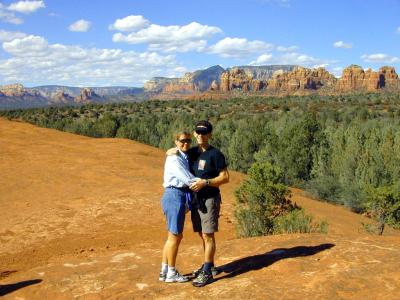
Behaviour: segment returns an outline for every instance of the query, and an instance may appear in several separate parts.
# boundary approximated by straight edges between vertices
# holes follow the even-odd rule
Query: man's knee
[[[202,233],[202,237],[204,241],[209,242],[215,241],[214,240],[214,233]]]

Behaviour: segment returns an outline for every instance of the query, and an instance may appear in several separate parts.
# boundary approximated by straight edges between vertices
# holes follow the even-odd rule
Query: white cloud
[[[399,33],[400,33],[400,26],[398,27],[396,32]]]
[[[121,33],[117,33],[113,35],[113,42],[125,42],[131,44],[149,44],[149,50],[157,50],[165,52],[186,52],[194,50],[197,51],[202,51],[207,45],[206,39],[218,33],[222,33],[221,28],[201,24],[194,22],[184,26],[163,26],[152,24],[148,27],[140,30],[136,32],[132,32],[126,35]]]
[[[8,7],[8,10],[13,11],[19,12],[20,13],[29,14],[34,12],[41,8],[45,8],[45,5],[43,1],[18,1],[18,2],[10,4]]]
[[[88,31],[91,26],[91,22],[83,19],[81,19],[71,24],[68,28],[70,31],[79,32],[84,32]]]
[[[23,20],[17,17],[13,12],[7,11],[7,9],[1,2],[0,4],[0,20],[7,23],[16,24],[22,24],[23,22]]]
[[[227,37],[222,40],[218,41],[215,45],[210,46],[207,51],[210,53],[216,54],[222,57],[233,58],[240,58],[248,56],[252,54],[270,50],[273,48],[273,45],[260,41],[256,40],[252,41],[248,41],[247,39],[243,38],[233,38]]]
[[[16,39],[22,38],[26,36],[26,34],[21,32],[13,32],[7,31],[0,29],[0,42],[8,42],[13,40]]]
[[[292,52],[298,50],[298,46],[291,46],[287,47],[279,46],[277,47],[277,51],[284,52]]]
[[[271,54],[264,54],[260,56],[254,61],[250,62],[250,65],[262,65],[270,63],[273,59],[273,55]]]
[[[311,66],[323,64],[327,63],[325,62],[320,59],[304,54],[293,52],[295,53],[290,53],[282,55],[279,59],[280,64],[292,64],[304,66]]]
[[[336,42],[332,45],[336,48],[350,49],[352,48],[352,44],[351,43],[347,43],[342,41],[338,41]]]
[[[142,29],[148,27],[150,24],[150,22],[142,16],[140,15],[131,15],[121,19],[118,19],[111,25],[109,27],[110,30],[129,31],[134,31]]]
[[[396,57],[381,53],[376,53],[378,54],[372,54],[368,55],[366,54],[361,56],[361,58],[365,61],[363,62],[382,63],[398,63],[400,62],[400,58]]]
[[[304,54],[294,52],[292,53],[286,53],[279,56],[275,56],[271,54],[264,54],[260,56],[254,61],[250,62],[251,65],[274,64],[284,64],[297,65],[305,67],[314,68],[323,67],[325,68],[329,66],[333,63],[335,63],[335,61],[326,60],[317,58]]]
[[[132,51],[124,51],[117,49],[84,48],[79,46],[58,44],[51,44],[42,37],[30,35],[22,38],[3,43],[3,48],[12,58],[0,60],[0,81],[8,83],[19,82],[29,83],[30,85],[49,84],[65,84],[83,86],[118,85],[122,84],[137,86],[142,84],[151,77],[158,76],[165,76],[169,74],[179,72],[180,65],[176,62],[175,56],[171,55],[164,56],[153,52],[140,53]]]

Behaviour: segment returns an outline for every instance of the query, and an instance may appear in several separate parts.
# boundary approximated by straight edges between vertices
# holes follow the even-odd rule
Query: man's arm
[[[224,169],[220,171],[218,176],[208,180],[208,186],[218,187],[221,185],[229,182],[229,173],[226,167],[225,169]],[[207,186],[207,181],[206,179],[202,179],[190,185],[190,189],[196,192],[200,191],[203,187]]]

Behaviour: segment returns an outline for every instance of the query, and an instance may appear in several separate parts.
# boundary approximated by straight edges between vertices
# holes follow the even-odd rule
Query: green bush
[[[326,221],[322,221],[319,223],[313,222],[313,218],[311,215],[307,215],[303,209],[294,209],[286,214],[276,217],[273,222],[273,230],[274,234],[289,233],[327,233],[328,229],[328,224]]]
[[[274,223],[274,218],[295,208],[290,199],[290,192],[287,186],[281,183],[283,180],[283,175],[279,167],[274,166],[268,162],[254,163],[247,172],[249,176],[235,192],[236,198],[236,203],[235,216],[237,220],[237,236],[244,237],[266,235],[273,233]]]

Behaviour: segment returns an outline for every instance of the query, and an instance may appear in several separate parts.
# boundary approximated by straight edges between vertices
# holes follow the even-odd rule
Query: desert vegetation
[[[279,168],[282,175],[281,184],[300,187],[317,197],[324,200],[345,205],[355,211],[367,213],[381,221],[396,227],[400,227],[400,210],[397,195],[387,198],[384,189],[397,190],[400,182],[400,98],[398,94],[390,93],[371,93],[330,96],[290,96],[282,98],[248,97],[223,100],[174,101],[149,101],[138,103],[89,104],[78,107],[52,107],[44,109],[11,110],[0,112],[2,116],[12,119],[20,119],[43,127],[47,127],[93,137],[118,137],[131,139],[165,149],[172,146],[171,137],[176,128],[192,128],[194,121],[201,119],[210,119],[215,125],[213,144],[218,147],[227,155],[230,169],[247,172],[254,163],[269,163]],[[378,203],[383,202],[389,213],[381,216]]]

